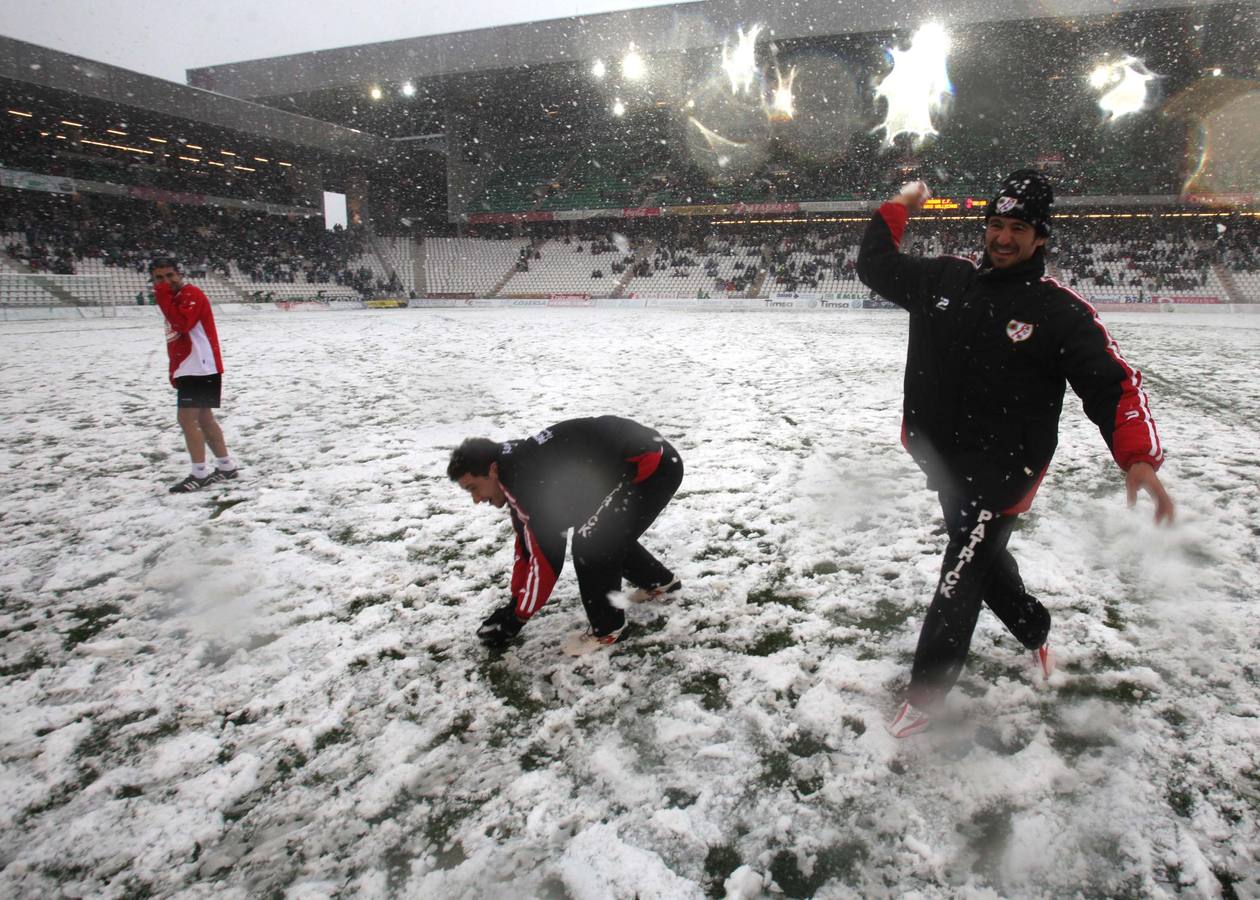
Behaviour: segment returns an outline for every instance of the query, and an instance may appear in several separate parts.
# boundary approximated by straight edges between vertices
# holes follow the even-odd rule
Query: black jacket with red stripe
[[[974,500],[991,509],[1016,513],[1028,509],[1057,446],[1059,420],[1067,383],[1081,399],[1086,415],[1095,423],[1118,465],[1126,469],[1140,460],[1158,468],[1164,455],[1138,371],[1127,364],[1091,304],[1045,275],[1043,253],[1013,268],[997,269],[958,257],[919,258],[898,251],[909,212],[901,204],[885,203],[869,223],[860,248],[856,271],[864,284],[911,313],[904,385],[903,443],[927,475],[930,488]]]
[[[517,618],[528,619],[547,601],[564,563],[567,530],[587,521],[618,484],[643,482],[656,471],[666,444],[658,433],[629,419],[612,416],[568,420],[551,426],[529,438],[503,443],[497,458],[498,478],[506,496],[516,537],[516,552],[511,587]]]

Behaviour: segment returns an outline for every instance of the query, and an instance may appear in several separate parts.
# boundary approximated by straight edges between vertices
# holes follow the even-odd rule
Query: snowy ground
[[[985,613],[955,703],[957,723],[900,743],[886,735],[943,546],[934,499],[897,445],[904,316],[895,313],[710,315],[659,311],[472,310],[300,314],[220,320],[229,369],[222,423],[247,477],[196,496],[165,493],[186,470],[157,322],[21,323],[0,328],[0,522],[0,896],[679,898],[783,893],[790,897],[1257,896],[1260,892],[1260,541],[1260,397],[1255,374],[1260,328],[1190,315],[1108,319],[1128,358],[1143,368],[1170,458],[1163,472],[1180,510],[1175,529],[1155,529],[1148,500],[1132,512],[1097,433],[1069,398],[1060,451],[1037,504],[1012,541],[1028,584],[1051,608],[1062,669],[1041,686],[1013,640]],[[688,471],[680,493],[645,539],[686,581],[678,603],[631,611],[638,635],[612,653],[572,660],[557,647],[583,621],[571,568],[516,648],[496,658],[476,644],[473,628],[505,596],[511,533],[504,513],[473,505],[442,473],[450,448],[464,436],[519,437],[565,417],[617,411],[658,427],[682,452]]]

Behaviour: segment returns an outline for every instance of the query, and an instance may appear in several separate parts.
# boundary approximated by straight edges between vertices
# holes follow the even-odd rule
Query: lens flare
[[[887,109],[884,121],[874,131],[884,130],[884,147],[891,147],[897,135],[908,134],[920,140],[938,133],[932,122],[932,115],[943,110],[946,99],[953,94],[947,70],[947,62],[950,40],[947,31],[937,23],[923,25],[913,37],[907,50],[888,48],[893,65],[892,70],[876,87],[875,96],[886,101]]]
[[[1100,109],[1105,113],[1104,122],[1113,122],[1125,116],[1140,112],[1148,106],[1149,83],[1160,77],[1148,70],[1142,60],[1131,56],[1126,56],[1119,61],[1098,66],[1090,73],[1089,82],[1094,89],[1102,92],[1098,102]]]
[[[632,42],[630,48],[623,58],[621,64],[621,71],[623,76],[630,81],[639,81],[646,75],[646,64]]]
[[[733,51],[724,39],[723,43],[721,68],[729,78],[733,95],[751,92],[758,76],[755,58],[755,42],[763,26],[759,24],[753,26],[746,35],[741,28],[737,28],[737,44]]]
[[[795,115],[793,87],[797,72],[795,67],[790,68],[786,81],[777,66],[775,70],[777,85],[772,93],[768,109],[768,118],[773,122],[782,123],[791,121]]]

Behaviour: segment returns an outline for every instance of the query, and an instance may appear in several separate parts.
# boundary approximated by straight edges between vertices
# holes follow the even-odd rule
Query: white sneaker
[[[627,603],[637,604],[668,599],[668,595],[678,592],[682,587],[681,582],[677,577],[668,583],[652,588],[639,588],[629,594],[627,598]]]
[[[1040,647],[1031,652],[1033,657],[1034,663],[1041,672],[1043,681],[1048,681],[1051,675],[1055,671],[1056,665],[1056,659],[1055,655],[1047,642]]]
[[[902,739],[927,729],[930,724],[930,718],[926,712],[917,708],[907,701],[903,703],[894,719],[887,727],[888,732],[896,738]]]
[[[605,635],[595,635],[592,629],[588,628],[581,632],[575,632],[568,636],[561,646],[561,650],[568,655],[579,657],[603,648],[610,647],[618,641],[625,630],[625,625]]]

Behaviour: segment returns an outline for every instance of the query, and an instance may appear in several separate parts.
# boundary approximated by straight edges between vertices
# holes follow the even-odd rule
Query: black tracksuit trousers
[[[982,603],[988,606],[1027,649],[1035,649],[1045,643],[1051,624],[1050,614],[1040,602],[1025,590],[1016,561],[1005,548],[1018,515],[1002,515],[960,498],[943,494],[939,495],[949,540],[935,594],[923,622],[913,663],[909,699],[915,706],[926,706],[943,697],[952,688],[964,666]]]
[[[622,627],[626,621],[624,611],[611,604],[608,594],[622,589],[622,579],[639,588],[663,586],[673,580],[673,573],[639,543],[638,539],[656,519],[678,489],[683,476],[683,464],[676,450],[666,443],[657,470],[641,484],[622,482],[608,494],[594,514],[573,532],[572,553],[582,601],[594,634],[603,635]]]

